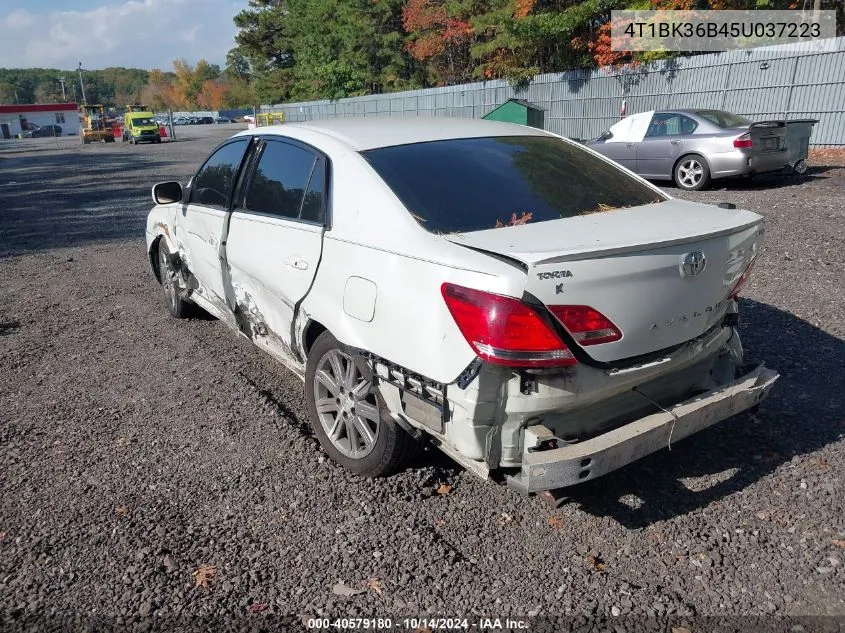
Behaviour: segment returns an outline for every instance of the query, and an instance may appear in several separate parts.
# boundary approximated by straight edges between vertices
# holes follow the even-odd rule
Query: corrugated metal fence
[[[263,106],[262,111],[284,112],[288,122],[326,118],[368,116],[450,116],[479,118],[511,97],[525,99],[545,109],[545,129],[568,137],[583,139],[595,138],[619,119],[625,86],[626,114],[661,108],[711,108],[724,109],[757,120],[776,118],[818,118],[810,144],[817,146],[845,145],[845,37],[839,37],[822,51],[809,51],[801,45],[784,45],[659,61],[626,73],[610,73],[603,70],[574,71],[536,76],[527,89],[517,92],[504,81],[499,80],[444,87],[341,99]]]

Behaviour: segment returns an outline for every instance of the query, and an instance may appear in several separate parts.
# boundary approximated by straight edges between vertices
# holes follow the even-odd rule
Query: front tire
[[[673,178],[676,185],[683,190],[692,191],[697,191],[703,189],[710,181],[710,171],[707,162],[701,156],[695,155],[688,155],[681,158],[676,164],[673,173]]]
[[[306,365],[306,397],[312,426],[323,449],[337,463],[360,476],[373,477],[389,475],[397,470],[411,453],[416,442],[391,419],[373,382],[372,374],[363,361],[326,331],[318,337],[309,353]]]
[[[163,238],[158,241],[158,263],[159,277],[163,288],[168,310],[173,317],[178,318],[187,318],[191,312],[191,303],[187,300],[183,298],[181,289],[178,282],[178,273],[173,264],[171,255]]]

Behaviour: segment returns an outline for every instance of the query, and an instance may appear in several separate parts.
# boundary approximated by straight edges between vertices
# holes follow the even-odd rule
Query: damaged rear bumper
[[[763,400],[779,376],[777,372],[761,365],[726,386],[680,403],[659,413],[647,416],[589,440],[547,450],[537,449],[550,440],[557,440],[558,445],[564,444],[563,439],[555,438],[551,431],[541,426],[526,427],[521,472],[508,478],[508,486],[524,493],[529,493],[560,488],[597,478],[754,406]]]

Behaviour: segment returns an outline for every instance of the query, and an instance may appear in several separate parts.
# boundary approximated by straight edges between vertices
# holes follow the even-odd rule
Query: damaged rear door
[[[326,220],[327,162],[325,157],[306,145],[287,139],[264,138],[257,149],[254,169],[243,185],[241,196],[231,215],[226,244],[229,284],[239,329],[250,338],[275,354],[296,360],[298,355],[292,351],[293,325],[298,305],[310,289],[319,263]]]

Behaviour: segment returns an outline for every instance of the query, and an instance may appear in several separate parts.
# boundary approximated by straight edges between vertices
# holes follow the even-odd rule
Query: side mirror
[[[608,130],[607,130],[600,135],[599,139],[602,140],[607,140],[613,137],[613,133]]]
[[[157,204],[168,204],[181,202],[183,198],[183,190],[181,184],[175,181],[169,181],[156,184],[152,189],[152,195],[153,201]]]

